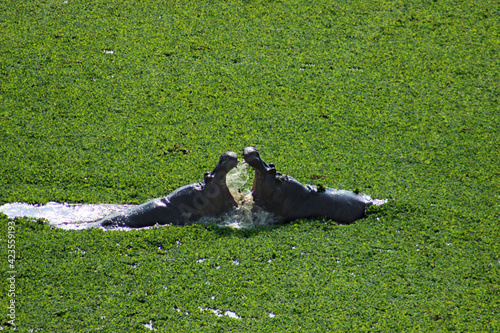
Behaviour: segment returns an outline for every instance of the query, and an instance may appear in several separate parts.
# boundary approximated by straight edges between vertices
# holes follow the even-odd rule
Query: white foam
[[[157,329],[153,327],[153,322],[151,319],[150,322],[142,325],[146,326],[145,327],[151,330],[157,330]]]
[[[388,199],[387,198],[383,199],[374,199],[370,196],[366,194],[362,194],[363,199],[368,202],[371,202],[373,205],[378,206],[382,205],[383,204],[387,203]]]
[[[229,310],[228,310],[223,313],[221,313],[221,310],[217,309],[212,309],[199,307],[200,311],[202,312],[206,310],[208,310],[215,314],[216,316],[221,317],[224,315],[235,319],[241,319],[241,315],[240,317],[236,312]]]
[[[237,314],[238,313],[228,310],[224,312],[224,315],[231,317],[230,318],[238,319],[242,318]]]

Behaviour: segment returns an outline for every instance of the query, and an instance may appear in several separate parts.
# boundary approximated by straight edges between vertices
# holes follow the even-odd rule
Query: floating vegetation
[[[343,226],[324,219],[301,220],[282,226],[266,226],[266,215],[260,223],[247,196],[250,182],[236,186],[243,208],[231,223],[240,228],[226,228],[211,222],[189,226],[108,232],[98,229],[64,230],[30,218],[10,219],[0,212],[0,257],[7,261],[10,235],[15,227],[15,280],[16,332],[243,331],[262,332],[293,331],[373,332],[432,331],[498,331],[500,290],[499,159],[500,136],[498,34],[498,4],[491,1],[291,1],[244,2],[120,1],[93,2],[1,1],[0,100],[0,204],[22,202],[38,206],[53,202],[76,204],[139,204],[169,193],[183,185],[199,181],[223,152],[254,145],[284,172],[305,183],[360,192],[375,198],[388,198],[387,203],[369,208],[368,218]],[[15,331],[4,310],[0,330]]]

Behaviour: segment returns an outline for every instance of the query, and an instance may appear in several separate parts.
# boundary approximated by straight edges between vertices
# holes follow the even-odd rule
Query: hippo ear
[[[211,173],[207,172],[204,174],[204,178],[205,184],[207,184],[212,181],[214,177],[213,176]]]
[[[268,173],[269,174],[273,176],[273,177],[275,176],[277,172],[276,171],[275,165],[273,163],[269,163],[269,168],[267,169]]]

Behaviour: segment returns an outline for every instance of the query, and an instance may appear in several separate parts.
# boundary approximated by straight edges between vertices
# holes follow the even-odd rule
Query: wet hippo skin
[[[255,147],[248,147],[243,150],[244,159],[255,171],[255,175],[252,193],[255,204],[267,211],[273,213],[282,219],[282,223],[301,218],[324,217],[340,223],[351,223],[365,216],[367,208],[373,203],[361,196],[351,191],[327,188],[321,191],[315,186],[302,184],[294,178],[277,172],[274,164],[266,164]]]

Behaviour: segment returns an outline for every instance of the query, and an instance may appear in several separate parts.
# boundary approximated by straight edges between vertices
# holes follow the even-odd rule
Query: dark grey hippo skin
[[[282,218],[281,222],[288,222],[300,218],[325,217],[340,223],[351,223],[365,216],[367,209],[372,203],[361,196],[351,191],[326,188],[324,191],[318,190],[316,186],[304,185],[292,177],[278,173],[274,165],[264,162],[255,147],[248,147],[243,150],[244,160],[256,171],[252,191],[253,199],[256,205]]]
[[[238,163],[237,154],[233,152],[225,152],[221,156],[218,164],[211,173],[205,173],[203,182],[187,185],[177,189],[165,197],[155,199],[121,213],[115,214],[105,218],[95,223],[95,226],[106,227],[121,227],[140,228],[149,226],[169,224],[174,225],[187,225],[192,224],[204,217],[216,217],[232,209],[237,206],[226,184],[226,176],[229,171],[237,166]]]

